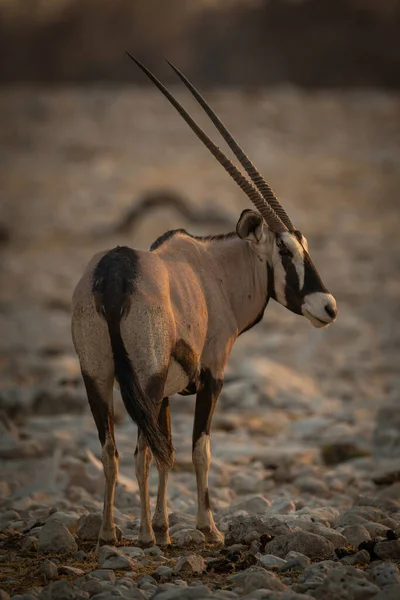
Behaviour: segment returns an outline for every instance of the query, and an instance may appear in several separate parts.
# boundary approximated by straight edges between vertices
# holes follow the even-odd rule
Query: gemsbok
[[[337,318],[336,300],[326,289],[310,257],[306,239],[294,226],[272,190],[200,94],[177,68],[172,67],[208,115],[247,173],[249,179],[238,170],[155,76],[144,66],[129,55],[166,97],[200,139],[253,203],[257,210],[243,210],[234,232],[214,236],[196,237],[181,229],[166,232],[154,242],[148,251],[119,247],[96,254],[89,263],[73,294],[72,334],[90,406],[98,431],[106,480],[103,517],[98,545],[115,543],[116,535],[113,514],[114,494],[118,471],[118,453],[114,437],[113,386],[118,385],[127,411],[138,427],[135,467],[140,492],[141,510],[139,542],[143,545],[170,543],[166,493],[167,481],[174,455],[171,437],[169,396],[196,394],[192,453],[198,493],[197,528],[203,532],[208,542],[221,542],[223,537],[216,527],[210,506],[208,483],[210,460],[210,427],[215,406],[223,385],[224,371],[231,349],[237,337],[260,321],[270,298],[309,320],[314,327],[326,327]],[[148,477],[152,454],[156,460],[159,482],[155,513],[151,522],[148,488]]]

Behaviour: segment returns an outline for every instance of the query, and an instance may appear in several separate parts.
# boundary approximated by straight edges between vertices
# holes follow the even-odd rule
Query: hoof
[[[223,544],[224,542],[224,535],[216,528],[212,528],[206,527],[208,528],[196,528],[204,534],[207,543],[219,543]]]
[[[143,549],[153,547],[156,543],[156,541],[154,537],[148,536],[147,535],[142,537],[139,536],[138,542],[138,546]]]
[[[155,533],[156,539],[156,544],[159,546],[164,546],[162,547],[168,546],[171,544],[171,540],[169,534],[170,533],[165,532]]]

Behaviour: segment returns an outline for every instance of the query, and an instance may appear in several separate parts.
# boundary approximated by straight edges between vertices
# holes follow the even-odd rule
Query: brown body
[[[270,296],[296,314],[305,316],[315,327],[325,327],[337,319],[336,301],[325,287],[311,260],[306,239],[294,226],[272,190],[206,102],[181,72],[173,68],[209,116],[240,162],[253,183],[240,172],[148,69],[133,59],[177,110],[199,138],[254,204],[258,212],[244,210],[234,233],[208,238],[196,238],[181,230],[166,233],[154,243],[150,252],[135,251],[129,248],[118,248],[96,255],[89,264],[74,293],[72,331],[91,408],[99,434],[106,481],[103,520],[98,543],[115,542],[113,511],[114,493],[118,470],[118,454],[114,437],[113,386],[117,380],[125,406],[139,429],[135,460],[141,503],[141,520],[139,541],[145,544],[169,544],[166,490],[168,474],[173,462],[169,407],[169,396],[176,393],[197,393],[193,434],[193,461],[197,482],[198,500],[197,527],[205,534],[207,541],[220,541],[224,538],[217,529],[211,512],[208,489],[208,473],[210,465],[210,426],[215,405],[222,388],[224,369],[235,338],[260,320]],[[159,486],[155,513],[151,523],[148,490],[148,476],[152,453],[156,458],[159,475]]]
[[[221,539],[212,519],[208,498],[209,432],[213,408],[222,384],[224,368],[232,346],[238,335],[261,317],[268,298],[268,272],[265,261],[260,260],[258,251],[235,234],[207,239],[199,239],[177,231],[151,252],[135,251],[138,260],[133,292],[125,302],[126,308],[120,322],[121,337],[141,386],[152,401],[162,405],[159,420],[165,419],[166,398],[174,393],[199,392],[193,441],[194,459],[199,485],[199,514],[198,526],[213,540]],[[94,255],[74,292],[72,330],[74,343],[78,354],[88,393],[95,388],[101,398],[90,403],[97,423],[103,410],[98,405],[103,403],[107,415],[112,415],[112,390],[115,376],[114,359],[107,322],[92,287],[96,268],[107,252]],[[112,511],[113,488],[117,474],[117,452],[109,416],[107,418],[103,457],[109,487],[105,510],[106,522],[101,535],[103,542],[114,538]],[[142,516],[141,541],[147,544],[153,542],[148,505],[147,480],[150,452],[144,436],[140,436],[136,458],[138,479],[142,491]],[[162,544],[167,542],[165,499],[165,479],[158,508],[160,534],[157,541]],[[162,480],[167,474],[160,469]],[[170,436],[169,426],[165,432]]]

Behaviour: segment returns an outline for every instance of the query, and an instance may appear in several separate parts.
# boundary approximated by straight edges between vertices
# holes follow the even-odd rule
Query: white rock
[[[265,554],[267,555],[262,555],[258,560],[263,566],[267,568],[274,567],[281,567],[287,564],[287,561],[283,559],[276,556],[269,554]]]
[[[186,528],[188,529],[181,529],[173,534],[174,541],[177,546],[181,547],[189,545],[193,543],[205,543],[205,537],[203,533],[196,529],[192,529]]]

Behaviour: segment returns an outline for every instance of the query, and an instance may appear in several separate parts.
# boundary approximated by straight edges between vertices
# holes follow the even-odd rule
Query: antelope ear
[[[241,239],[257,243],[261,243],[260,242],[263,236],[263,231],[264,221],[262,215],[259,213],[249,209],[247,209],[242,212],[236,227],[237,234]]]

